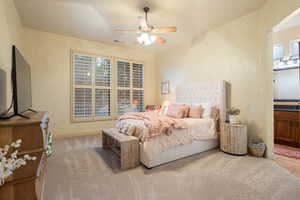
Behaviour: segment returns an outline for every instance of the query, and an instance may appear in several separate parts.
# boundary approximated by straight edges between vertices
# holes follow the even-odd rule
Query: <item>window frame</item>
[[[284,59],[286,51],[286,50],[284,45],[280,43],[277,43],[273,45],[273,51],[272,55],[273,59],[272,58],[273,62],[279,61],[283,59]],[[283,51],[283,54],[281,58],[274,59],[275,54],[274,53],[274,49],[277,45],[278,48],[279,46],[282,47]]]
[[[115,92],[116,96],[115,107],[116,105],[115,112],[115,113],[118,117],[118,90],[130,90],[130,102],[133,102],[133,91],[143,91],[143,103],[145,107],[145,66],[144,62],[142,62],[134,60],[125,59],[117,57],[115,57],[115,65],[116,71],[115,69],[116,77],[116,83],[115,81],[116,90]],[[130,87],[118,87],[118,62],[128,62],[130,65]],[[142,64],[143,66],[143,88],[134,88],[133,85],[133,64]]]
[[[289,42],[289,57],[294,57],[294,55],[292,55],[293,49],[293,44],[296,43],[299,45],[300,39],[295,39],[297,40],[293,40]],[[299,56],[298,54],[298,59],[300,56],[299,52],[298,51]]]
[[[108,56],[100,54],[89,53],[77,50],[71,49],[70,54],[70,77],[69,75],[70,81],[70,123],[91,122],[100,121],[115,120],[119,117],[117,108],[118,100],[118,70],[117,61],[121,61],[130,63],[130,76],[131,74],[130,83],[130,100],[132,103],[132,91],[135,89],[144,90],[143,102],[145,106],[145,62],[136,60],[129,59],[125,59],[120,57]],[[95,89],[99,88],[100,89],[107,89],[107,86],[95,86],[95,67],[96,61],[95,63],[97,57],[102,58],[110,59],[111,63],[111,75],[110,96],[110,116],[95,116]],[[74,70],[75,70],[74,66],[75,62],[75,55],[93,57],[93,63],[92,76],[93,74],[92,82],[92,86],[76,85],[75,82]],[[92,117],[74,117],[74,110],[75,88],[92,88]],[[143,64],[143,88],[133,88],[132,81],[133,81],[132,76],[132,72],[133,64]]]

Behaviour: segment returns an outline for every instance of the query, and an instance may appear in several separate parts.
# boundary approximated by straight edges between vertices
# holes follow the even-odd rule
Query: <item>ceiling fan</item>
[[[132,29],[134,30],[128,29],[118,29],[114,31],[119,32],[137,33],[140,34],[139,38],[138,36],[135,42],[145,45],[150,45],[156,42],[162,44],[166,43],[166,39],[156,34],[163,33],[177,32],[177,28],[176,26],[164,27],[160,27],[156,28],[148,23],[148,13],[150,9],[149,7],[144,7],[143,10],[145,13],[145,18],[140,17],[140,24],[138,27],[138,29]]]

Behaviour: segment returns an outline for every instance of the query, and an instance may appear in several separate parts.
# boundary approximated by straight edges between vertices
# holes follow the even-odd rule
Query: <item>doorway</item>
[[[274,105],[274,152],[276,156],[276,162],[280,165],[286,168],[300,178],[300,68],[299,70],[300,62],[300,10],[299,10],[274,27],[272,35],[273,41],[273,83]]]

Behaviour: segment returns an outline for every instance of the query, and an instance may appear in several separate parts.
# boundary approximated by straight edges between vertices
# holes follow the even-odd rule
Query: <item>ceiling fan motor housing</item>
[[[150,8],[149,7],[145,7],[143,8],[144,12],[147,12],[145,13],[149,12]]]

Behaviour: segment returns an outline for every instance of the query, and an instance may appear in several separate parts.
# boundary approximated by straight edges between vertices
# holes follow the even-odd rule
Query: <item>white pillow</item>
[[[203,109],[202,118],[207,119],[213,118],[212,117],[211,115],[212,111],[212,107],[213,107],[212,103],[199,103],[195,104],[192,105],[200,105]]]

